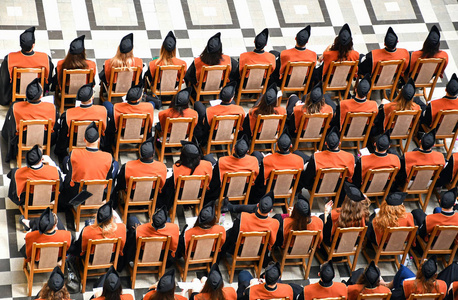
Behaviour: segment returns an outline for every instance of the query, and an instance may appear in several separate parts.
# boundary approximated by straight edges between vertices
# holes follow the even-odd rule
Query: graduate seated
[[[158,113],[159,123],[157,123],[155,127],[158,132],[162,133],[165,128],[167,118],[190,118],[195,117],[195,123],[196,125],[200,122],[198,114],[195,110],[189,107],[189,99],[192,88],[186,88],[177,93],[173,98],[168,109],[163,110]]]
[[[194,277],[193,282],[197,282],[196,287],[200,287],[197,289],[193,289],[189,299],[202,300],[209,300],[213,299],[224,300],[234,300],[238,299],[237,294],[234,288],[230,286],[226,287],[224,285],[222,275],[219,269],[218,264],[213,264],[208,274],[208,278],[204,276],[201,280]]]
[[[131,294],[123,293],[122,285],[121,280],[118,273],[112,265],[107,273],[100,278],[96,284],[94,284],[94,288],[98,288],[103,287],[102,291],[97,291],[94,295],[92,299],[97,300],[135,300]]]
[[[47,282],[43,286],[38,295],[37,300],[45,300],[49,299],[58,300],[71,300],[70,295],[65,284],[65,279],[60,266],[56,266],[51,273]]]
[[[156,300],[169,299],[182,300],[186,300],[187,298],[181,295],[175,294],[176,285],[175,280],[175,269],[173,268],[164,273],[163,275],[156,284],[152,285],[144,296],[142,300]]]
[[[348,300],[357,300],[359,295],[362,294],[366,295],[369,294],[387,294],[391,292],[391,290],[383,285],[382,286],[381,279],[381,273],[379,268],[375,264],[373,260],[364,270],[360,269],[355,271],[352,275],[361,273],[356,283],[348,286]]]

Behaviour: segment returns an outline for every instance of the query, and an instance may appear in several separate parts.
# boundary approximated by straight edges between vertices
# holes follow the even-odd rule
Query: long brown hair
[[[111,219],[105,222],[98,224],[97,225],[97,221],[95,224],[91,225],[94,228],[98,228],[99,226],[102,230],[102,236],[105,238],[113,238],[117,229],[117,225],[113,220],[113,218],[111,218]]]
[[[421,54],[420,58],[432,58],[440,51],[439,49],[440,43],[434,44],[436,45],[431,45],[431,43],[426,40],[425,41],[421,50]]]
[[[296,209],[297,204],[296,203],[290,217],[292,220],[291,224],[291,228],[293,231],[302,230],[306,230],[309,223],[311,223],[311,218],[310,213],[308,216],[304,216],[300,214],[298,209]]]
[[[62,66],[61,73],[57,75],[59,76],[59,81],[62,82],[63,78],[62,79],[64,69],[70,70],[73,69],[86,69],[88,68],[88,64],[86,62],[86,53],[84,49],[83,52],[79,54],[71,54],[69,51],[63,61]]]
[[[111,59],[110,63],[112,68],[120,67],[125,68],[127,68],[135,65],[135,61],[133,53],[133,50],[127,53],[121,53],[121,52],[118,45],[116,55]]]
[[[302,106],[302,111],[306,113],[311,114],[320,113],[321,110],[325,103],[324,97],[322,97],[321,101],[320,101],[316,103],[310,101],[310,94],[311,93],[307,94],[304,102],[306,103]]]
[[[209,53],[206,46],[205,48],[201,54],[200,57],[201,61],[208,65],[219,65],[221,61],[223,58],[222,45],[221,47],[217,52],[213,53]]]
[[[215,290],[212,288],[207,280],[201,292],[202,293],[206,293],[209,295],[209,299],[214,300],[225,300],[224,294],[223,292],[224,282],[221,286],[221,287]]]
[[[195,223],[193,227],[199,227],[204,229],[208,229],[214,226],[217,222],[216,214],[213,220],[209,222],[204,224],[200,224],[199,219],[200,218],[197,218]]]
[[[42,290],[40,292],[39,297],[40,299],[51,300],[59,300],[70,299],[70,295],[68,291],[66,286],[64,284],[63,288],[56,292],[50,289],[47,283],[46,282],[43,286]]]
[[[175,285],[174,288],[172,290],[165,292],[161,292],[157,291],[150,296],[149,300],[174,300],[175,298],[174,291],[175,293]]]
[[[349,43],[346,45],[341,44],[339,37],[340,36],[337,36],[334,41],[333,45],[331,46],[330,51],[337,51],[338,53],[338,61],[343,61],[347,60],[348,53],[352,50],[353,50],[353,40],[351,39]]]
[[[277,103],[277,102],[274,103],[270,105],[267,104],[264,98],[265,98],[265,94],[263,95],[262,95],[260,100],[259,101],[258,105],[257,105],[254,107],[253,108],[254,112],[253,110],[254,117],[258,118],[256,117],[259,115],[268,115],[277,114],[276,110],[275,110]]]
[[[102,295],[100,296],[105,297],[105,300],[119,300],[121,299],[122,291],[122,285],[121,285],[114,291],[110,291],[108,288],[109,284],[107,280],[105,280],[103,287]]]
[[[401,92],[400,92],[394,101],[396,103],[395,108],[398,111],[411,110],[413,107],[413,98],[410,100],[405,99]]]
[[[435,293],[439,293],[440,292],[439,288],[439,284],[436,279],[438,274],[434,274],[431,278],[427,279],[424,276],[422,269],[423,263],[422,263],[418,269],[416,276],[416,279],[414,285],[413,294]],[[417,286],[420,284],[422,286],[423,290]]]
[[[385,201],[380,205],[380,210],[373,220],[373,224],[377,230],[383,231],[389,227],[399,227],[399,219],[406,217],[406,212],[405,207],[403,204],[395,206],[390,206]]]
[[[366,199],[359,202],[353,201],[346,196],[342,205],[340,214],[337,221],[337,227],[344,228],[353,227],[357,227],[361,226],[361,222],[363,219],[367,223],[369,219],[370,212],[369,211],[370,201]]]
[[[165,47],[162,46],[159,57],[157,60],[156,65],[160,65],[158,64],[162,63],[162,65],[169,65],[173,64],[172,60],[176,55],[176,48],[171,51],[166,50]]]

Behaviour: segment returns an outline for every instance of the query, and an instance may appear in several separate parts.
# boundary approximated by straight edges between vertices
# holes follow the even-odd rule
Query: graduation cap
[[[364,275],[366,279],[370,286],[369,287],[371,288],[375,288],[380,277],[380,271],[378,267],[376,266],[374,261],[372,260],[368,267],[366,269],[364,273]]]
[[[288,152],[292,144],[292,140],[289,134],[288,133],[287,128],[280,136],[277,141],[278,149],[279,147],[280,152],[284,152],[282,153]]]
[[[196,158],[197,157],[201,155],[201,151],[197,145],[195,143],[187,141],[182,140],[181,143],[183,147],[182,150],[183,155]]]
[[[458,78],[455,72],[450,79],[446,86],[446,92],[453,96],[454,96],[458,95]]]
[[[183,106],[187,106],[189,102],[189,98],[191,93],[192,88],[191,87],[187,87],[187,88],[181,90],[176,94],[174,99],[175,103],[175,105],[179,107]]]
[[[59,291],[60,290],[64,287],[65,280],[64,275],[59,266],[56,266],[53,270],[48,280],[47,284],[49,288],[55,292]]]
[[[121,280],[117,272],[112,265],[107,272],[107,275],[104,284],[104,288],[111,292],[116,292],[114,291],[118,290],[121,285]]]
[[[38,223],[38,229],[40,234],[42,234],[50,230],[54,227],[54,217],[53,213],[49,207],[47,207],[45,211],[40,215]]]
[[[436,137],[436,130],[435,128],[433,129],[427,133],[424,134],[421,139],[421,146],[423,150],[428,150],[432,148],[435,144]]]
[[[121,53],[129,53],[133,48],[133,33],[131,33],[123,37],[120,43],[119,48]]]
[[[163,275],[159,280],[157,287],[157,291],[162,293],[170,291],[174,289],[175,287],[175,269],[172,268],[163,274]]]
[[[332,260],[328,261],[321,265],[320,270],[320,277],[322,282],[327,283],[331,282],[334,279],[335,275],[333,264]]]
[[[39,100],[43,93],[42,87],[40,83],[40,79],[39,78],[35,78],[34,80],[27,85],[26,92],[26,97],[28,101],[34,101]]]
[[[99,134],[98,129],[94,121],[86,128],[85,133],[85,138],[87,142],[92,143],[96,142],[99,138]]]
[[[231,101],[235,94],[237,83],[236,81],[232,81],[228,83],[221,89],[220,95],[220,99],[224,102],[228,102]]]
[[[391,141],[390,139],[390,135],[389,131],[386,131],[386,132],[379,136],[376,142],[376,147],[378,151],[383,151],[387,150],[390,146]]]
[[[300,215],[305,216],[310,216],[310,206],[309,201],[304,197],[300,193],[294,209],[297,209]]]
[[[385,46],[390,49],[395,49],[398,41],[398,37],[391,26],[388,29],[384,39]]]
[[[341,29],[338,36],[340,41],[342,45],[346,46],[347,45],[351,42],[352,38],[352,36],[350,28],[348,24],[346,23]]]
[[[442,195],[440,202],[440,207],[446,209],[448,209],[454,206],[457,198],[457,187],[452,188],[454,189],[449,190]]]
[[[385,202],[386,200],[387,205],[392,206],[397,206],[402,205],[404,201],[407,196],[407,193],[403,192],[394,192],[387,195]]]
[[[340,142],[340,138],[339,136],[337,127],[334,126],[331,130],[326,136],[326,142],[328,149],[334,149],[338,147]]]
[[[213,36],[208,40],[207,45],[207,52],[210,53],[217,53],[222,47],[221,38],[221,33],[219,32]]]
[[[248,138],[245,134],[238,140],[237,139],[234,149],[234,156],[238,157],[236,158],[241,158],[245,156],[247,153],[249,149],[249,145]]]
[[[153,137],[150,137],[141,144],[140,149],[140,157],[143,158],[149,158],[154,156],[154,146]]]
[[[73,205],[71,206],[76,206],[80,205],[85,201],[90,198],[93,194],[87,191],[87,190],[83,190],[79,193],[73,198],[69,201],[69,204]]]
[[[427,280],[436,274],[437,270],[437,259],[436,255],[432,255],[426,262],[424,262],[421,268],[422,270],[422,272],[426,280]]]
[[[266,267],[265,272],[265,280],[267,285],[272,285],[276,283],[280,277],[281,275],[281,271],[280,264],[279,262],[275,262],[277,263],[270,264]]]
[[[79,88],[79,89],[77,92],[77,99],[81,101],[81,102],[85,102],[90,100],[94,94],[93,85],[93,83],[88,83]]]
[[[113,215],[112,203],[113,202],[109,201],[103,205],[98,209],[96,219],[97,219],[97,223],[100,224],[110,220],[111,219]]]
[[[358,96],[363,97],[364,97],[367,95],[371,88],[371,74],[367,73],[364,77],[358,84],[357,88],[357,92]]]
[[[409,101],[414,97],[416,88],[415,84],[412,78],[409,78],[409,79],[405,85],[403,87],[401,93],[404,98],[408,101]]]
[[[299,46],[306,46],[304,45],[308,42],[311,32],[311,26],[309,25],[303,29],[298,32],[296,36],[296,41]]]
[[[221,272],[220,272],[218,264],[214,263],[216,264],[213,264],[208,275],[207,281],[212,289],[215,290],[219,289],[223,284],[223,280]]]
[[[139,84],[134,86],[129,89],[126,95],[126,101],[131,102],[135,102],[140,99],[143,95],[143,88],[141,84]]]
[[[272,209],[274,201],[274,195],[273,191],[270,191],[270,192],[263,196],[260,200],[258,206],[259,209],[262,214],[266,214],[270,212]]]
[[[312,103],[316,103],[321,102],[323,98],[323,94],[322,81],[320,81],[314,86],[310,92],[310,100]]]
[[[201,210],[198,216],[199,223],[201,224],[205,224],[211,222],[215,217],[215,201],[211,201],[204,205],[204,206]]]
[[[277,87],[276,83],[272,83],[267,89],[264,95],[264,98],[267,104],[268,105],[272,105],[277,102]]]
[[[69,53],[75,55],[80,54],[84,51],[85,47],[84,45],[85,35],[81,35],[83,36],[78,37],[71,42],[70,45]]]
[[[437,46],[439,43],[440,45],[440,32],[437,26],[435,25],[433,25],[425,41],[428,44],[432,46]]]
[[[349,199],[355,202],[359,202],[365,199],[366,199],[364,195],[359,188],[357,188],[354,184],[349,182],[346,179],[344,182],[344,190],[346,194]]]
[[[269,32],[268,28],[265,28],[262,32],[257,35],[256,36],[254,41],[255,45],[255,49],[260,50],[261,50],[266,46],[268,39]]]
[[[168,213],[167,215],[167,210],[166,206],[164,206],[155,212],[152,218],[152,225],[156,230],[160,229],[164,227],[167,221]]]
[[[162,46],[168,51],[170,52],[174,50],[176,47],[176,38],[173,33],[172,31],[169,31],[163,42]]]
[[[36,28],[33,26],[24,31],[20,36],[20,47],[22,48],[31,49],[32,47],[35,42],[35,37],[34,33]]]
[[[38,145],[34,145],[33,148],[26,153],[26,163],[28,167],[30,167],[37,164],[41,161],[42,157],[42,152]]]

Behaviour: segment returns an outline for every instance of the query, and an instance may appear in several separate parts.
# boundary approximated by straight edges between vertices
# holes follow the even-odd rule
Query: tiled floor
[[[293,47],[296,32],[309,23],[313,28],[308,47],[319,54],[333,41],[335,35],[344,23],[349,23],[353,33],[355,50],[361,53],[383,46],[383,39],[388,26],[392,26],[400,38],[398,46],[412,51],[420,49],[431,25],[438,25],[441,31],[441,49],[447,51],[450,59],[444,78],[437,86],[433,99],[442,96],[447,78],[457,71],[458,47],[458,5],[456,0],[247,0],[212,1],[208,0],[18,0],[2,0],[0,4],[0,58],[12,51],[17,51],[19,35],[23,30],[33,25],[37,26],[36,37],[36,50],[49,53],[55,63],[64,57],[70,41],[81,34],[86,34],[86,49],[89,59],[96,59],[100,71],[104,60],[113,56],[120,39],[129,32],[134,32],[134,53],[146,63],[159,54],[163,37],[172,29],[177,37],[178,55],[190,64],[192,58],[199,55],[205,46],[209,37],[219,30],[222,34],[223,48],[224,53],[236,57],[241,53],[253,49],[253,37],[265,27],[271,29],[267,50],[280,50]],[[20,211],[6,198],[9,181],[6,176],[11,166],[3,162],[2,157],[0,183],[0,298],[19,299],[26,296],[26,279],[22,270],[23,260],[18,251],[24,242],[24,234],[16,226]],[[136,300],[141,297],[149,285],[155,282],[155,277],[139,276],[137,281]],[[285,269],[282,280],[304,283],[301,270],[290,267]],[[383,278],[388,281],[395,273],[391,264],[381,264]],[[349,276],[347,268],[339,265],[336,280],[345,279]],[[46,279],[45,275],[36,277],[33,292],[37,293]],[[318,262],[314,261],[310,276],[310,283],[317,280]],[[86,295],[71,295],[75,299],[89,299],[92,294],[91,280]],[[0,126],[3,122],[7,107],[0,107]],[[123,272],[123,286],[127,288],[129,284],[127,273]],[[182,227],[186,221],[182,213],[176,222]],[[135,159],[135,155],[123,155],[122,162]],[[323,203],[313,209],[315,214],[323,210]],[[358,267],[366,264],[364,257],[359,258]],[[431,212],[435,202],[434,198],[427,210]],[[5,144],[1,141],[1,153],[5,153]],[[227,274],[222,266],[224,278],[228,279]]]

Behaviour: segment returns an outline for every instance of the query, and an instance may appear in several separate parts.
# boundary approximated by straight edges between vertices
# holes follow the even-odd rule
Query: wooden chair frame
[[[115,146],[113,144],[114,158],[119,162],[119,152],[126,152],[139,151],[140,145],[146,140],[148,133],[151,129],[150,118],[150,113],[144,114],[120,114],[116,136]],[[143,130],[143,134],[138,133],[137,137],[131,136],[130,135],[135,133],[128,133],[126,129],[123,136],[122,132],[124,128],[124,123],[127,129],[128,123],[130,120],[142,120],[142,124],[139,130]],[[121,148],[121,144],[138,144],[138,147],[130,147],[125,149]],[[132,127],[138,124],[130,124]]]
[[[360,153],[361,148],[365,148],[377,113],[355,112],[347,112],[340,135],[341,149],[346,149],[357,150],[358,153]],[[343,142],[356,142],[356,146],[347,146],[343,145]],[[366,124],[362,124],[354,119],[367,119]],[[360,130],[362,125],[366,126]],[[360,134],[354,131],[359,131],[362,133]],[[355,124],[353,126],[352,120]]]
[[[171,131],[173,128],[173,124],[178,123],[188,123],[188,127],[187,140],[190,141],[192,140],[195,126],[195,117],[191,118],[167,118],[166,121],[165,128],[162,129],[162,133],[156,130],[155,137],[162,137],[162,141],[158,142],[160,145],[155,147],[155,151],[157,155],[159,161],[163,161],[166,156],[181,155],[181,151],[166,153],[164,148],[181,148],[182,146],[179,138],[171,142],[167,141],[168,137],[172,134],[172,131],[169,134],[169,128]]]
[[[205,197],[205,194],[209,184],[209,175],[191,175],[189,176],[178,176],[177,183],[175,189],[175,193],[174,200],[170,215],[172,222],[175,220],[176,213],[176,209],[178,205],[194,205],[195,214],[197,215],[200,211],[202,209]],[[198,194],[197,199],[193,199],[183,200],[179,199],[183,191],[187,181],[200,181],[200,186]]]
[[[229,201],[237,201],[241,204],[248,204],[251,188],[254,183],[254,171],[249,172],[229,172],[224,174],[221,186],[221,191],[218,200],[218,205],[216,209],[217,216],[217,220],[219,220],[221,214],[221,210],[223,199],[227,196]],[[230,195],[234,192],[235,193],[236,191],[232,191],[230,185],[233,178],[238,178],[233,180],[235,181],[239,178],[241,179],[245,178],[246,185],[245,183],[244,193],[237,195]]]
[[[153,82],[151,83],[149,78],[145,75],[145,80],[147,84],[145,86],[145,91],[149,87],[153,95],[162,96],[173,96],[179,92],[181,88],[184,78],[186,71],[185,65],[166,65],[168,66],[162,65],[164,66],[156,66],[155,74]],[[163,85],[158,89],[158,84],[163,82],[162,78],[164,75],[164,73],[172,73],[176,72],[176,76],[179,81],[175,81],[175,83],[179,82],[178,83],[177,87],[172,90],[167,89],[163,91],[162,89]],[[162,101],[162,104],[170,104],[171,101]]]
[[[283,131],[286,121],[286,115],[258,115],[253,133],[253,137],[251,143],[249,154],[258,149],[255,148],[257,144],[270,144],[270,147],[262,151],[269,151],[274,152],[275,145],[279,136]],[[278,120],[278,126],[277,126],[275,138],[271,139],[262,139],[263,129],[263,122],[272,120]]]
[[[426,207],[427,207],[436,182],[439,177],[441,171],[443,166],[436,165],[434,166],[426,165],[424,166],[413,166],[410,172],[408,175],[407,180],[403,187],[402,191],[407,193],[409,195],[418,195],[418,197],[411,198],[407,197],[404,201],[418,201],[423,211],[426,211]],[[422,189],[410,189],[411,181],[414,181],[414,177],[416,176],[418,172],[423,172],[425,171],[429,171],[433,172],[432,176],[430,180],[430,186]],[[426,194],[424,202],[422,199],[422,194]]]
[[[300,62],[288,62],[286,66],[284,71],[280,89],[283,95],[290,92],[294,93],[298,93],[298,97],[301,98],[303,94],[307,94],[308,88],[309,87],[313,71],[315,68],[315,62],[307,61],[302,61]],[[302,79],[298,76],[303,74],[296,73],[295,69],[302,69],[307,68],[306,74],[302,81],[302,87],[296,86],[290,86],[290,84],[294,85]],[[286,99],[284,96],[280,100]]]
[[[415,82],[416,88],[422,89],[422,93],[416,93],[415,96],[423,96],[428,103],[431,99],[438,80],[444,69],[446,60],[443,58],[419,58],[416,62],[413,70],[410,76]],[[428,64],[436,64],[435,70],[432,74],[427,83],[422,80],[426,80],[427,76],[423,78],[425,75],[421,74],[422,66]],[[428,96],[426,94],[426,88],[431,88]],[[420,77],[419,75],[424,75]]]
[[[395,168],[391,168],[371,169],[367,171],[363,180],[361,188],[361,192],[369,198],[372,197],[376,197],[375,201],[370,202],[373,203],[379,208],[379,204],[385,200],[389,192],[399,170],[396,166]],[[372,182],[376,181],[379,182],[378,178],[376,177],[383,176],[382,174],[387,174],[387,180],[383,191],[371,191],[370,189]],[[379,201],[379,197],[381,197],[381,202]]]
[[[40,78],[40,82],[44,92],[45,74],[45,67],[37,68],[23,68],[13,67],[12,86],[12,102],[14,102],[18,99],[26,99],[26,93],[25,95],[27,85],[34,79],[33,77],[27,84],[23,84],[19,83],[20,87],[19,93],[16,92],[18,87],[18,80],[22,79],[23,74],[36,74],[36,77]],[[30,76],[24,75],[28,77]],[[26,80],[31,78],[27,78]]]
[[[221,115],[219,116],[213,116],[209,134],[209,135],[206,147],[204,149],[204,155],[212,153],[218,153],[227,152],[229,156],[232,154],[232,150],[235,146],[239,129],[241,126],[243,116],[239,115]],[[214,140],[214,138],[218,138],[218,131],[221,127],[219,126],[220,122],[229,122],[232,120],[234,124],[232,130],[231,136],[227,139],[223,134],[222,140]],[[226,145],[226,150],[222,149],[220,150],[216,149],[212,150],[211,147],[217,145]]]
[[[241,74],[239,87],[235,101],[237,105],[240,105],[240,102],[255,102],[259,99],[242,99],[242,94],[264,94],[267,88],[270,77],[272,73],[272,64],[254,64],[252,65],[245,65],[242,70]],[[254,82],[252,83],[250,78],[256,78],[251,76],[262,76],[261,82]],[[248,87],[244,87],[245,81],[247,86]],[[258,85],[258,88],[254,87]],[[263,74],[259,73],[263,72]]]
[[[22,152],[31,150],[36,143],[42,147],[43,154],[50,156],[51,150],[51,135],[53,128],[51,119],[46,120],[19,120],[18,142],[17,165],[19,169],[22,165],[22,161],[23,157]],[[24,142],[25,138],[24,133],[24,128],[31,126],[38,126],[43,124],[44,128],[44,131],[46,131],[46,144],[43,144],[43,140],[38,137],[38,139],[27,136],[27,142],[25,145]],[[47,126],[47,132],[46,130]]]
[[[326,168],[324,169],[318,169],[312,189],[313,190],[309,190],[310,198],[309,202],[312,209],[313,205],[314,198],[323,197],[334,197],[334,208],[337,208],[337,200],[340,195],[341,190],[348,171],[348,168]],[[339,173],[339,178],[337,183],[335,192],[321,192],[317,190],[320,183],[320,189],[321,187],[321,182],[324,176],[331,173]]]
[[[389,293],[385,293],[369,294],[359,294],[357,300],[390,300],[392,294],[390,291]]]
[[[409,148],[410,143],[412,139],[415,129],[416,128],[421,114],[421,110],[406,110],[404,111],[393,111],[387,124],[386,130],[393,129],[389,139],[393,140],[398,140],[400,144],[391,144],[391,147],[399,147],[401,154],[405,153]],[[397,133],[397,127],[401,125],[396,124],[398,118],[404,118],[407,116],[412,116],[412,120],[409,128],[407,134],[401,134]],[[405,146],[402,145],[402,140],[406,140]]]
[[[285,201],[282,203],[274,202],[274,206],[284,206],[288,210],[292,205],[294,201],[294,197],[295,197],[298,184],[299,183],[302,170],[298,169],[299,170],[272,170],[270,174],[269,179],[267,186],[266,193],[270,192],[273,188],[274,192],[274,201],[277,199],[282,199]],[[287,193],[279,192],[278,189],[284,188],[284,184],[288,184],[282,181],[278,186],[276,182],[279,176],[293,176],[289,185],[292,185]]]
[[[101,85],[99,97],[102,101],[107,101],[111,102],[113,97],[122,97],[126,95],[128,90],[132,85],[132,81],[133,81],[136,86],[139,82],[140,77],[142,73],[142,67],[117,67],[111,69],[111,73],[108,82],[108,87],[103,81]],[[118,73],[122,73],[123,72],[133,72],[133,80],[131,80],[125,90],[121,91],[116,91],[118,90],[113,91],[115,84],[117,84]],[[105,91],[107,93],[107,97],[103,96]],[[123,83],[121,88],[125,87]]]
[[[93,122],[94,122],[98,129],[99,137],[102,136],[102,125],[103,121],[101,120],[93,121],[87,120],[81,121],[71,120],[69,132],[69,153],[75,149],[84,149],[87,147],[83,139],[81,146],[79,145],[78,144],[78,139],[75,144],[76,145],[72,145],[74,144],[75,134],[81,139],[80,133],[84,139],[84,134],[85,130],[78,130],[80,126],[84,126],[86,128]],[[98,148],[100,148],[100,138],[98,141]]]
[[[408,299],[409,300],[441,300],[444,298],[444,294],[442,293],[430,293],[426,294],[411,294]]]
[[[197,101],[208,102],[206,101],[200,100],[201,96],[205,96],[210,95],[218,96],[222,88],[228,83],[229,79],[229,75],[231,66],[229,65],[215,65],[211,66],[203,66],[197,84],[195,85],[196,95],[195,100],[191,95],[190,98],[191,102],[193,103]],[[207,82],[208,73],[213,71],[222,71],[222,78],[220,83],[218,89],[212,90],[206,90],[202,85]]]
[[[318,150],[322,150],[329,125],[332,119],[332,113],[323,114],[319,113],[313,114],[304,114],[301,118],[300,124],[298,129],[292,151],[299,150],[310,150],[315,152]],[[307,130],[307,126],[311,121],[319,118],[323,119],[323,125],[321,128],[319,136],[315,136],[312,131],[313,136],[309,137],[309,136],[304,137],[304,135],[308,135],[306,131]],[[313,147],[303,147],[299,148],[299,143],[313,143]]]
[[[67,99],[77,98],[77,92],[82,85],[89,83],[94,81],[94,69],[63,69],[62,86],[57,84],[56,91],[56,96],[58,96],[60,100],[60,106],[59,110],[61,115],[63,113],[66,107],[74,107],[76,103],[66,104],[65,101]],[[74,75],[79,76],[74,79],[79,78],[78,83],[80,83],[80,79],[84,76],[86,79],[83,84],[79,86],[72,86],[71,80]],[[67,84],[69,88],[68,93],[66,90]]]
[[[53,213],[57,213],[58,203],[59,194],[60,180],[35,180],[27,179],[26,186],[25,196],[25,200],[24,205],[19,205],[19,209],[21,213],[25,219],[30,219],[29,211],[32,210],[36,211],[39,210],[44,210],[49,207],[53,212]],[[51,191],[54,191],[54,197],[50,196],[55,199],[53,199],[49,205],[29,205],[31,191],[37,186],[41,186],[43,185],[47,185],[51,186]],[[35,216],[37,215],[32,215]]]
[[[323,94],[329,91],[334,91],[338,93],[334,98],[339,100],[339,102],[343,100],[342,96],[340,92],[343,91],[346,96],[349,92],[354,78],[357,70],[358,61],[343,61],[339,62],[333,61],[329,65],[327,73],[324,78],[323,83]],[[340,67],[349,68],[346,78],[346,83],[339,85],[339,81],[334,85],[333,83],[335,70]],[[331,76],[333,77],[331,80]]]
[[[371,84],[371,88],[367,95],[367,99],[370,99],[372,92],[377,90],[381,90],[385,98],[392,102],[393,96],[394,96],[399,79],[403,71],[403,67],[405,63],[405,58],[400,60],[378,61],[376,66],[372,75]],[[393,73],[389,82],[384,82],[382,76],[386,74],[384,74],[385,67],[390,71],[391,68],[396,67],[396,69]],[[386,91],[388,88],[390,91],[390,95],[386,95]],[[382,81],[380,84],[379,80]]]

